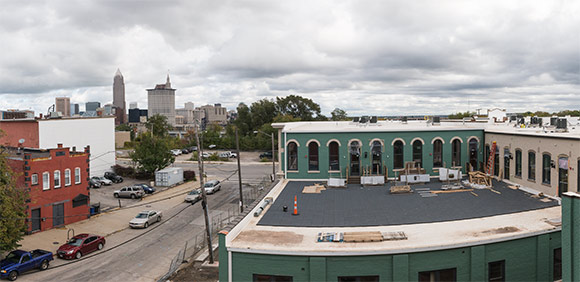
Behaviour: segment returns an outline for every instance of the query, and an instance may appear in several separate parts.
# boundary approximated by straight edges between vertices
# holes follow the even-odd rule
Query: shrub
[[[135,169],[132,167],[124,167],[119,165],[115,165],[112,167],[114,172],[118,175],[125,177],[133,178],[135,175]]]

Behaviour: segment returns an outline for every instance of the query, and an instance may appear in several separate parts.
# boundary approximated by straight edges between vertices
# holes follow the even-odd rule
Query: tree
[[[273,120],[277,113],[276,103],[267,99],[263,99],[253,103],[250,108],[250,112],[252,120],[252,126],[251,131],[257,130],[259,128],[263,125],[272,123]]]
[[[121,125],[117,125],[115,128],[116,131],[130,131],[133,129],[127,124],[119,124]]]
[[[12,250],[20,246],[18,243],[22,238],[27,229],[27,225],[24,219],[27,218],[25,200],[27,195],[24,189],[18,188],[15,180],[15,176],[7,162],[5,154],[0,151],[0,237],[0,253]],[[0,130],[0,136],[3,134]]]
[[[138,170],[145,172],[152,175],[154,172],[164,168],[174,162],[175,158],[170,151],[173,140],[169,136],[161,137],[153,135],[149,132],[146,132],[139,135],[140,142],[136,144],[135,149],[130,155],[132,159],[137,165]]]
[[[244,103],[240,103],[237,108],[237,115],[238,113],[236,120],[235,119],[234,124],[239,130],[240,135],[245,136],[243,135],[248,135],[248,133],[252,131],[252,116],[251,116],[249,107],[245,104]]]
[[[149,118],[145,124],[146,128],[153,132],[153,135],[157,137],[164,137],[168,136],[169,132],[169,131],[172,127],[171,126],[168,122],[166,116],[156,114]]]
[[[461,119],[465,117],[471,117],[477,113],[473,112],[465,111],[467,112],[460,112],[453,114],[449,115],[448,118],[451,119]]]
[[[349,119],[347,115],[346,111],[343,110],[338,108],[335,108],[331,113],[331,120],[334,121],[344,121]]]
[[[278,114],[285,115],[289,115],[295,118],[298,118],[303,121],[311,121],[317,119],[325,119],[325,117],[320,114],[320,106],[310,99],[295,95],[290,95],[282,98],[276,97],[276,102]]]

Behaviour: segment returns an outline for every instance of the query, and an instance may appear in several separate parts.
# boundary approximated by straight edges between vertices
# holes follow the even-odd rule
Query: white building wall
[[[39,120],[39,148],[56,148],[59,143],[66,147],[71,147],[75,146],[77,151],[82,151],[86,145],[90,145],[90,176],[102,176],[105,171],[111,171],[111,166],[115,166],[115,132],[114,117],[106,117],[102,118],[63,119],[43,120]]]

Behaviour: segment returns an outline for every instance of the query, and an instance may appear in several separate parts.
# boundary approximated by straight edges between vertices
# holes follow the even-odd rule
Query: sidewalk
[[[26,250],[41,249],[56,252],[59,246],[65,243],[67,239],[67,233],[69,229],[74,229],[75,234],[87,233],[100,235],[105,237],[123,230],[129,228],[128,222],[140,211],[149,209],[160,210],[167,216],[166,211],[183,202],[186,192],[198,187],[199,182],[192,181],[168,189],[152,195],[130,206],[120,209],[117,208],[101,214],[95,215],[88,219],[70,224],[63,227],[36,233],[31,235],[27,235],[18,243],[22,245],[21,248]],[[151,205],[144,205],[149,203]]]

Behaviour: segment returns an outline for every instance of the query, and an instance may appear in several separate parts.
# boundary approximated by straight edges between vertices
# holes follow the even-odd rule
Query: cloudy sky
[[[446,114],[461,111],[502,107],[510,111],[580,109],[580,1],[238,1],[208,1],[194,0],[172,1],[80,1],[0,0],[0,109],[17,108],[46,112],[56,96],[68,96],[83,109],[86,101],[112,102],[112,81],[118,67],[125,77],[127,104],[137,101],[142,109],[147,106],[146,89],[164,81],[169,71],[176,94],[176,107],[191,100],[196,106],[219,103],[233,110],[241,102],[249,104],[259,99],[296,94],[310,98],[320,104],[326,116],[337,106],[352,115]]]

